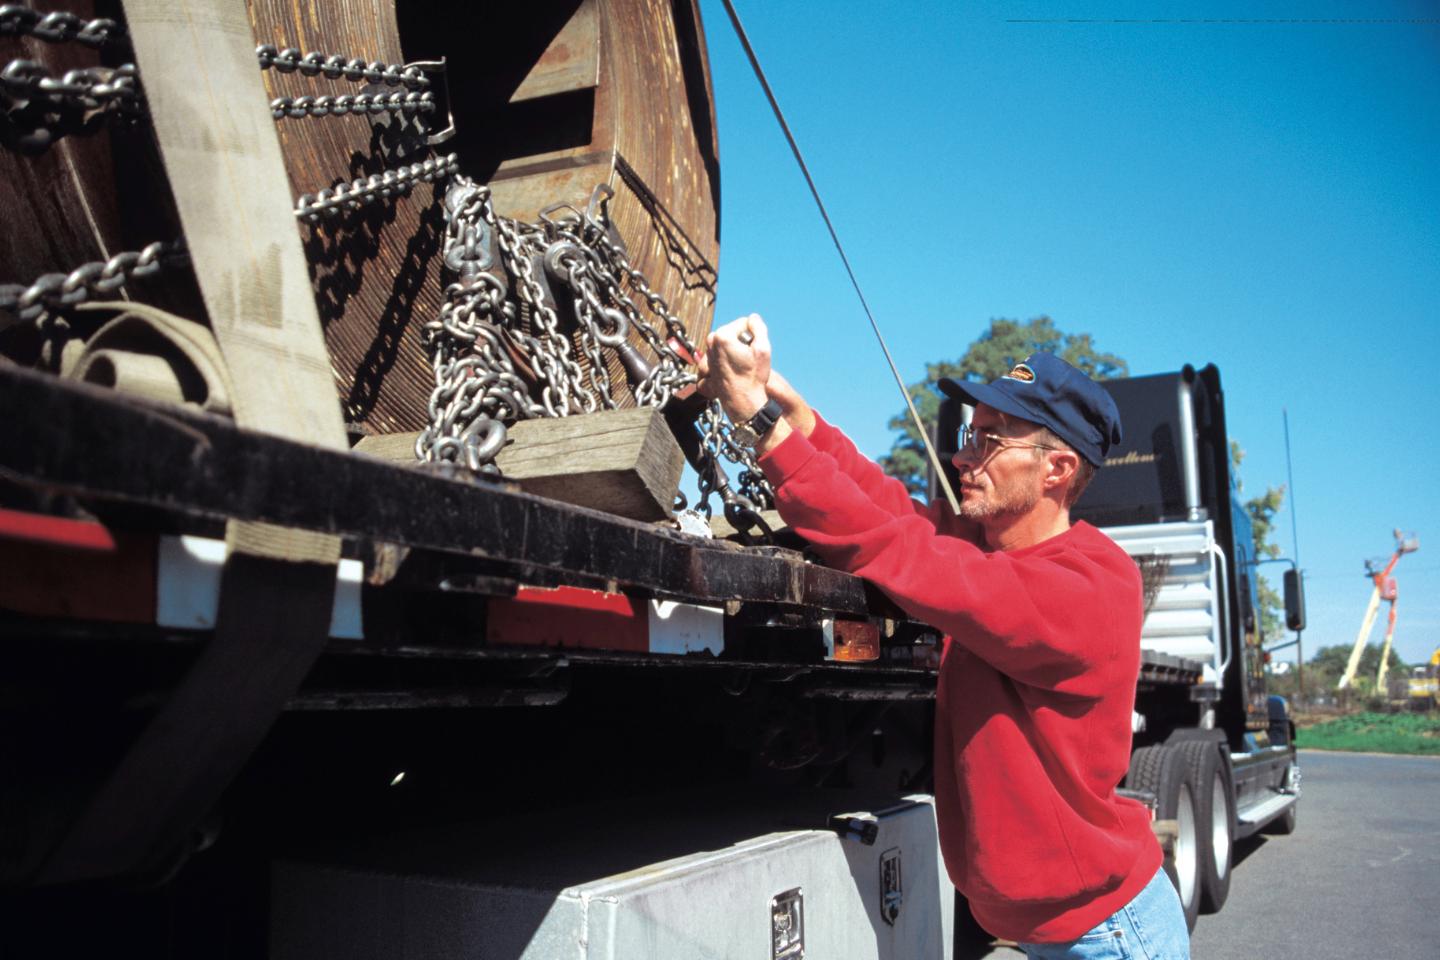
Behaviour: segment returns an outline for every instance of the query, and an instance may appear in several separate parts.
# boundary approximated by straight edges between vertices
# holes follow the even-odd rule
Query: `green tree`
[[[1275,516],[1283,505],[1285,490],[1283,486],[1267,488],[1264,494],[1243,501],[1244,508],[1251,522],[1254,555],[1257,560],[1279,558],[1282,550],[1272,540]],[[1283,598],[1273,587],[1267,578],[1257,569],[1256,583],[1257,591],[1256,603],[1262,639],[1267,645],[1275,643],[1283,632]],[[1237,492],[1243,493],[1243,483],[1239,476],[1239,468],[1246,454],[1237,441],[1230,439],[1231,459],[1235,474]]]
[[[1323,690],[1333,692],[1344,672],[1353,648],[1349,645],[1333,645],[1321,648],[1306,664],[1307,686],[1318,692]],[[1355,689],[1363,693],[1371,692],[1378,672],[1382,643],[1372,642],[1366,645],[1362,651],[1355,679]],[[1392,648],[1389,657],[1389,670],[1392,676],[1403,676],[1409,669]]]
[[[1039,351],[1053,352],[1096,380],[1127,375],[1129,366],[1117,355],[1098,351],[1089,333],[1068,334],[1058,329],[1050,317],[1042,315],[1025,322],[1012,319],[992,319],[987,331],[971,344],[961,359],[927,364],[926,379],[910,384],[907,388],[921,418],[929,430],[933,430],[941,398],[936,382],[943,378],[988,382],[1003,376],[1032,353]],[[900,434],[880,463],[887,473],[899,479],[915,494],[922,493],[927,487],[928,462],[921,439],[907,411],[903,410],[889,421],[888,427]]]

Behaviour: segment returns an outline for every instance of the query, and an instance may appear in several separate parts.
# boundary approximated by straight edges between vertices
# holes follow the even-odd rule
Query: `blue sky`
[[[1434,423],[1440,404],[1440,9],[1432,2],[1149,2],[811,3],[735,1],[904,377],[918,380],[927,361],[957,358],[993,317],[1052,316],[1062,330],[1087,332],[1141,375],[1214,362],[1222,372],[1232,433],[1248,451],[1241,475],[1250,494],[1286,482],[1282,408],[1289,412],[1301,565],[1306,571],[1310,621],[1304,649],[1353,642],[1369,595],[1362,560],[1389,554],[1395,526],[1419,532],[1422,550],[1400,561],[1397,649],[1411,663],[1440,645],[1440,447]],[[799,173],[717,0],[702,0],[717,104],[722,177],[722,239],[716,323],[756,310],[770,322],[778,368],[872,457],[890,448],[887,420],[903,403]],[[1277,538],[1292,553],[1292,516],[1286,505]]]

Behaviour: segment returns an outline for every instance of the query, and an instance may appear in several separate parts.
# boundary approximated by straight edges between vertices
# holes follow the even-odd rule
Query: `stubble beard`
[[[979,500],[962,499],[959,512],[961,517],[974,521],[1006,519],[1022,515],[1034,508],[1040,499],[1040,490],[1036,484],[1023,482],[1020,477],[1002,489],[991,487],[987,496]]]

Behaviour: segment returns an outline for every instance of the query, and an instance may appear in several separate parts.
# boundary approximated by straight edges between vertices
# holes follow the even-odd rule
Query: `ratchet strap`
[[[289,183],[255,53],[255,41],[244,0],[124,0],[123,4],[144,92],[212,329],[229,372],[231,406],[239,426],[323,447],[346,449],[344,426],[294,214]],[[185,854],[194,833],[271,726],[312,665],[327,638],[340,540],[332,536],[232,520],[227,529],[228,558],[222,577],[216,630],[195,663],[39,869],[42,884],[157,871]]]
[[[62,377],[108,386],[122,393],[175,404],[189,403],[206,412],[224,416],[233,416],[228,369],[212,332],[203,325],[148,305],[120,301],[83,304],[77,308],[80,312],[117,314],[82,344],[71,340],[62,357]],[[72,357],[70,344],[77,346]]]

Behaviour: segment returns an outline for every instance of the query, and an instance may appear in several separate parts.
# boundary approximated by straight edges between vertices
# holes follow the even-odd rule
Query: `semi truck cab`
[[[1188,365],[1179,372],[1104,381],[1121,412],[1125,434],[1071,514],[1104,530],[1138,562],[1144,580],[1146,613],[1141,641],[1144,650],[1200,663],[1200,681],[1190,686],[1141,684],[1137,692],[1134,750],[1127,787],[1155,793],[1160,817],[1177,821],[1175,852],[1166,862],[1192,925],[1198,910],[1218,910],[1228,894],[1232,842],[1271,825],[1282,833],[1294,830],[1300,776],[1287,703],[1266,693],[1266,638],[1262,635],[1253,526],[1238,493],[1219,371],[1213,364],[1198,370]],[[1298,611],[1299,598],[1287,595],[1288,620]],[[1285,577],[1287,593],[1296,591],[1295,578]]]

